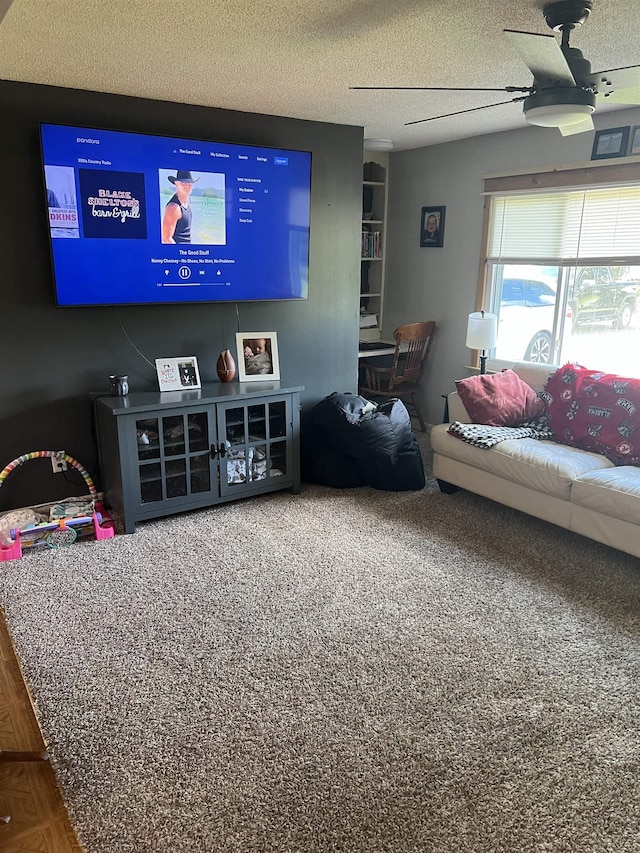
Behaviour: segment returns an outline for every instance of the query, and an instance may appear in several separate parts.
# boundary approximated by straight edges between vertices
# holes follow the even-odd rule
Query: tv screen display
[[[40,129],[56,301],[59,307],[300,299],[308,298],[308,274],[311,154],[307,152],[42,123]]]

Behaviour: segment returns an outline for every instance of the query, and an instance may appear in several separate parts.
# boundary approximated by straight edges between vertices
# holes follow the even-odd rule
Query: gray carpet
[[[432,479],[423,492],[398,493],[306,487],[299,496],[282,493],[139,525],[137,534],[97,543],[89,541],[2,565],[2,602],[74,825],[89,853],[272,853],[382,853],[478,853],[564,851],[627,853],[640,850],[640,561],[467,493],[440,495]]]

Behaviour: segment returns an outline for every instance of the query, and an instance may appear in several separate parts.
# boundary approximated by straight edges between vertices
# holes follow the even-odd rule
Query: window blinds
[[[623,261],[629,264],[640,264],[640,186],[618,186],[590,189],[492,197],[488,260],[501,262],[514,261],[539,261],[547,263],[565,264],[578,261]]]

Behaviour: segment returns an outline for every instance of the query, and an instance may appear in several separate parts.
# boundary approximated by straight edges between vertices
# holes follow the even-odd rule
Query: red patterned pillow
[[[594,371],[578,365],[566,364],[560,368],[550,377],[541,396],[546,403],[550,427],[557,441],[604,455],[616,464],[640,464],[640,379],[630,378]]]
[[[542,415],[546,409],[544,403],[532,388],[512,370],[508,369],[499,373],[479,375],[455,382],[456,389],[469,415],[474,423],[496,426],[516,426],[526,421],[534,420]]]

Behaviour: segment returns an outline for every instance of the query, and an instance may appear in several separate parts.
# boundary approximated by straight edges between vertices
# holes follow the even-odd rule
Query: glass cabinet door
[[[210,455],[210,413],[206,411],[173,411],[169,414],[159,417],[138,419],[135,423],[140,492],[139,497],[142,504],[187,497],[210,491],[217,486],[217,482],[212,482],[212,461]]]
[[[290,464],[287,440],[287,429],[290,419],[288,400],[278,399],[247,405],[219,405],[219,436],[225,446],[225,453],[220,462],[220,482],[222,494],[245,491],[258,490],[265,482],[277,477],[290,477]]]

